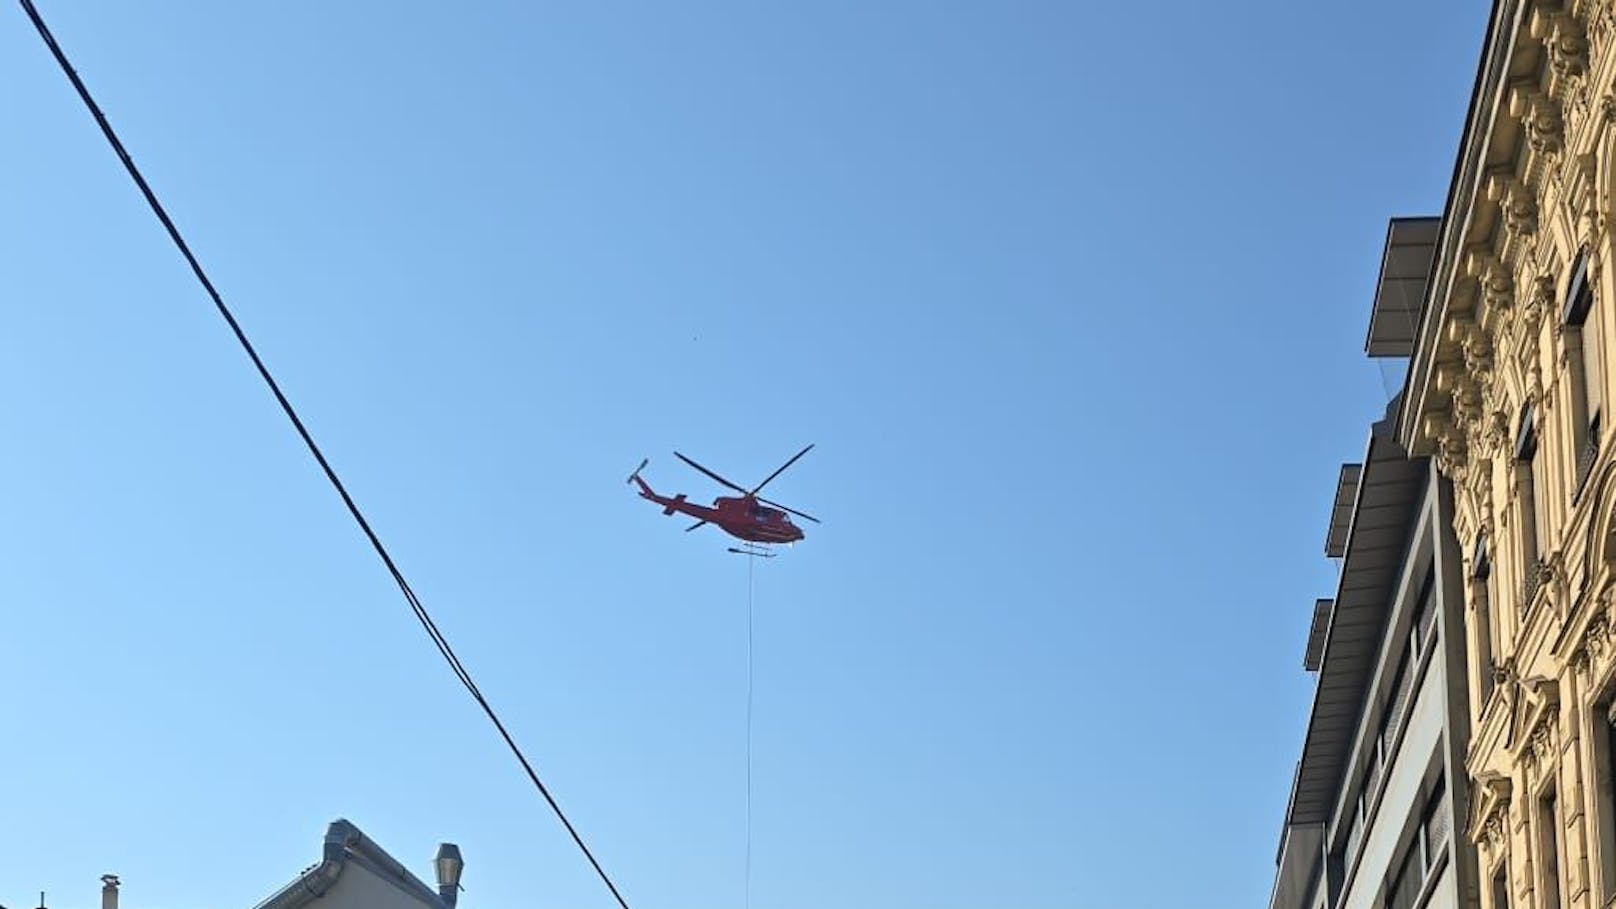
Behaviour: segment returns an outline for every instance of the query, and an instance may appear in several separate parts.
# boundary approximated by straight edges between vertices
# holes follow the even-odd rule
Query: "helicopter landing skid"
[[[731,547],[726,550],[730,553],[745,555],[757,558],[775,558],[775,553],[758,544],[746,543],[739,547]]]

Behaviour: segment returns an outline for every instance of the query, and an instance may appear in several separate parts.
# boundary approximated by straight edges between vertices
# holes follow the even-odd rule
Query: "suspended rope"
[[[752,855],[752,785],[753,763],[753,706],[754,684],[753,654],[754,636],[754,558],[747,558],[747,647],[746,670],[747,675],[746,692],[746,796],[744,898],[744,909],[750,909],[750,886]]]

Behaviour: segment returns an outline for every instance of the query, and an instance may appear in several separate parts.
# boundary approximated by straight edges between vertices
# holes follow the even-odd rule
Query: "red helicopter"
[[[773,556],[755,544],[793,543],[804,538],[804,532],[790,520],[790,514],[818,523],[817,518],[760,497],[756,494],[815,446],[810,444],[750,490],[741,487],[676,451],[676,457],[720,484],[742,495],[717,497],[711,507],[690,503],[683,492],[671,498],[659,495],[639,476],[650,460],[645,458],[626,481],[638,484],[641,497],[662,505],[664,515],[683,513],[699,519],[685,531],[692,531],[710,523],[746,543],[746,549],[731,548],[730,552],[767,557]]]

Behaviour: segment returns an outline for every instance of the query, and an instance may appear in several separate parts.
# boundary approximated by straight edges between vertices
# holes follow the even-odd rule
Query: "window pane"
[[[1583,367],[1586,393],[1587,411],[1590,422],[1601,410],[1604,379],[1601,344],[1602,317],[1596,308],[1590,315],[1582,330]]]

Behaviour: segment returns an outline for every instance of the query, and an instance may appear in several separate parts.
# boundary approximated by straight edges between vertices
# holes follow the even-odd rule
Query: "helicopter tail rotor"
[[[649,459],[645,457],[642,461],[629,476],[625,482],[631,484],[637,479],[638,479],[641,472],[649,463]]]

